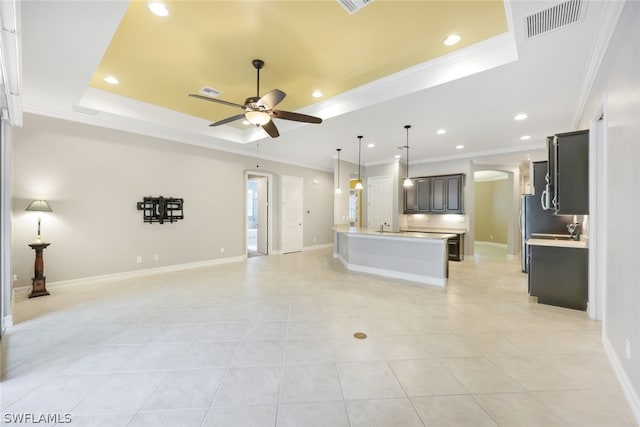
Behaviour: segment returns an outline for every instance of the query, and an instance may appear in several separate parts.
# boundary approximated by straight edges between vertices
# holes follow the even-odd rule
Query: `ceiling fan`
[[[189,96],[200,99],[243,109],[245,112],[221,120],[208,125],[213,127],[229,123],[243,118],[256,126],[260,126],[273,138],[279,137],[279,131],[271,119],[274,118],[302,122],[318,124],[322,122],[321,118],[293,112],[278,110],[273,108],[282,101],[286,95],[283,91],[276,89],[271,90],[261,97],[259,96],[260,80],[260,70],[264,65],[264,61],[259,59],[254,59],[252,63],[257,72],[257,85],[256,96],[247,98],[243,105],[214,98],[198,94],[189,94]]]

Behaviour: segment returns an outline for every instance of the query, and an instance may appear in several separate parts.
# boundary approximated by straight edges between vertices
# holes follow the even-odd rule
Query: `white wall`
[[[605,345],[611,352],[614,367],[618,369],[638,420],[640,422],[640,311],[640,233],[638,229],[638,213],[640,209],[640,32],[640,3],[628,0],[624,7],[584,109],[578,128],[588,128],[603,104],[605,108],[605,166],[606,172],[604,185],[606,196],[605,223],[601,225],[595,217],[597,227],[604,227],[606,243],[605,309],[603,327]],[[627,359],[624,348],[629,340],[631,357]]]
[[[242,156],[129,133],[27,114],[24,119],[24,127],[13,131],[13,272],[19,276],[16,286],[29,285],[33,270],[34,252],[26,245],[34,239],[36,231],[36,214],[23,211],[32,199],[43,198],[49,201],[54,212],[43,216],[42,237],[52,245],[45,250],[45,273],[48,283],[52,282],[245,255],[245,170],[256,170],[255,158]],[[304,178],[304,247],[333,242],[333,177],[331,173],[261,159],[258,171],[274,174],[274,250],[280,249],[280,177],[285,174]],[[185,219],[173,224],[145,224],[135,205],[145,196],[183,197]],[[137,255],[143,256],[143,264],[136,264]],[[154,261],[154,254],[159,254],[159,261]]]

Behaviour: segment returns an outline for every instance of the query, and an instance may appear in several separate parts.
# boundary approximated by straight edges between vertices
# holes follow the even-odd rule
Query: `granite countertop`
[[[402,232],[419,232],[436,233],[459,234],[465,234],[466,230],[463,228],[450,228],[428,227],[407,227],[399,229]]]
[[[387,231],[382,232],[374,230],[370,230],[365,228],[352,227],[344,225],[346,226],[334,226],[333,230],[337,232],[342,233],[361,235],[381,237],[389,237],[417,239],[444,240],[455,237],[455,233],[451,233],[437,232],[438,233],[428,232],[400,231],[399,232]]]
[[[580,240],[576,240],[566,239],[566,235],[554,234],[543,234],[544,238],[542,237],[532,237],[526,240],[526,245],[541,246],[566,247],[569,248],[588,248],[588,238],[584,236],[580,236]]]

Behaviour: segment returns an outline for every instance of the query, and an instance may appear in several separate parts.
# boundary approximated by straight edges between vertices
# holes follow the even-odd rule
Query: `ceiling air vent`
[[[350,14],[353,14],[361,9],[373,1],[374,0],[337,0],[340,5]]]
[[[582,0],[570,0],[548,8],[529,16],[525,17],[527,34],[527,38],[533,38],[564,27],[581,21],[584,15],[584,11],[586,7],[586,3]]]
[[[213,97],[217,97],[223,92],[221,91],[208,86],[205,86],[199,90],[199,93],[206,96]]]

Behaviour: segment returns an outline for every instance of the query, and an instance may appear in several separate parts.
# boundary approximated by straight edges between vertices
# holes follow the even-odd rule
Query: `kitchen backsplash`
[[[412,215],[401,215],[400,222],[400,228],[413,227],[422,227],[445,228],[463,229],[468,231],[469,228],[468,223],[468,217],[465,215],[457,215],[453,214],[441,215],[416,214]]]

